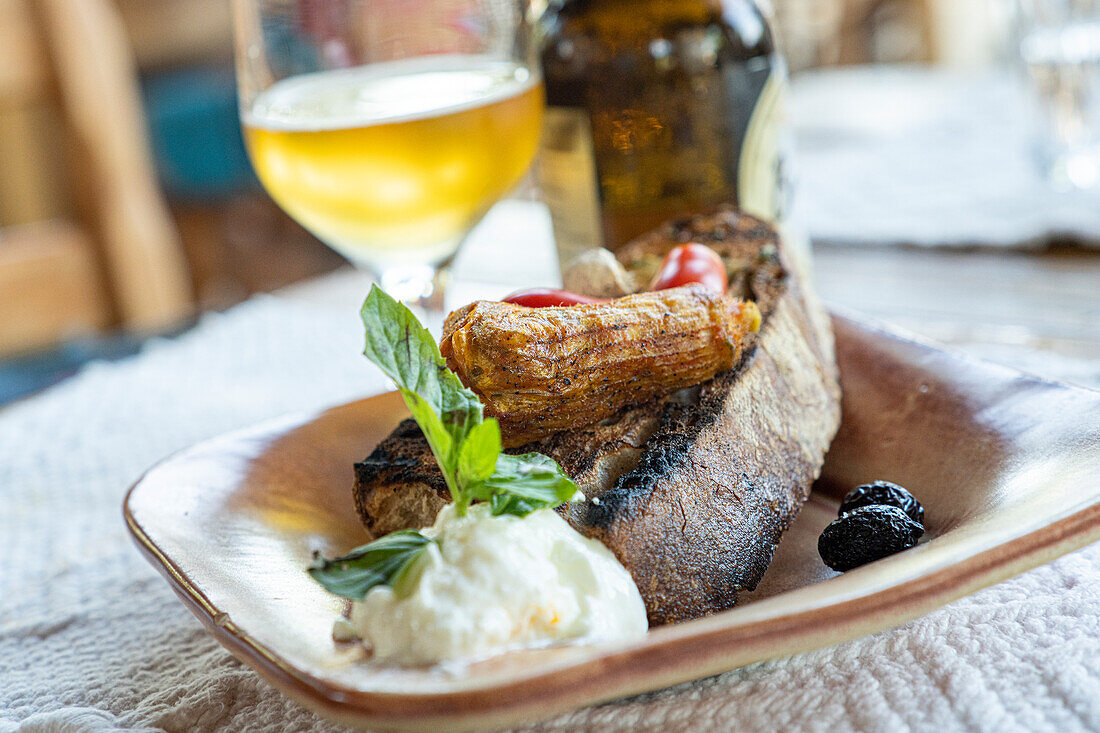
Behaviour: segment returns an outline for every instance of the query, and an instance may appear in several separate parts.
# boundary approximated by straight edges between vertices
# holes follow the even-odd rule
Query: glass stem
[[[411,263],[370,267],[380,286],[391,296],[409,306],[427,328],[437,334],[441,331],[444,315],[446,288],[450,278],[450,262],[438,265]]]

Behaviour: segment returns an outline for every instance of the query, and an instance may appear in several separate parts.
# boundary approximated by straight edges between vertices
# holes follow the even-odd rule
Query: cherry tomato
[[[535,288],[516,292],[506,297],[503,301],[523,306],[536,308],[549,307],[569,306],[592,303],[605,302],[604,300],[590,297],[563,290],[544,288]]]
[[[729,285],[724,262],[715,251],[701,244],[690,243],[677,246],[668,253],[650,286],[649,290],[661,290],[696,283],[716,292],[725,293]]]

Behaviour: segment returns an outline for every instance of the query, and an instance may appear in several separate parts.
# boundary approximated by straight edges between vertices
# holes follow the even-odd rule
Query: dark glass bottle
[[[727,201],[770,221],[780,217],[784,192],[782,165],[782,110],[786,87],[786,68],[765,17],[752,0],[565,0],[548,13],[542,61],[548,107],[540,165],[541,184],[552,213],[562,265],[583,250],[600,245],[613,249],[671,217],[710,210]]]

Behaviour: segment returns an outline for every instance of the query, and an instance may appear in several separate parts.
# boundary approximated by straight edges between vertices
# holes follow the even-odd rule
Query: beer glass
[[[251,160],[261,182],[276,202],[302,225],[357,266],[367,268],[384,289],[436,321],[441,313],[447,267],[469,231],[524,176],[536,152],[545,102],[527,3],[516,0],[234,0],[237,70],[242,125]]]

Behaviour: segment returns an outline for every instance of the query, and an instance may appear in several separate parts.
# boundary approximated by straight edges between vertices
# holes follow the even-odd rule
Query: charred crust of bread
[[[582,522],[587,527],[593,530],[609,530],[616,519],[622,516],[636,496],[645,491],[662,477],[668,475],[686,456],[691,444],[690,438],[685,434],[664,432],[660,430],[647,445],[634,468],[622,476],[614,487],[598,496],[598,502],[586,501]]]
[[[406,487],[416,486],[435,496],[440,506],[450,500],[450,494],[428,444],[416,422],[410,418],[405,420],[362,461],[354,464],[355,483],[356,487],[368,486],[377,487],[378,491],[365,492],[357,489],[354,493],[356,510],[367,529],[374,533],[379,531],[379,522],[389,518],[390,513],[384,507],[389,503],[385,494],[387,489],[391,496],[400,492]]]

